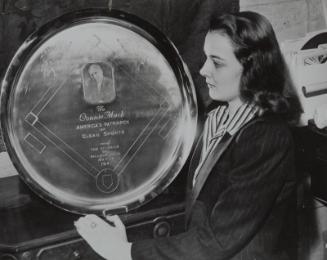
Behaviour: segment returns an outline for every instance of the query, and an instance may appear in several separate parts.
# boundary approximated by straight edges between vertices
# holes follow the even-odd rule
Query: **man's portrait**
[[[83,84],[83,96],[85,101],[90,104],[97,104],[110,103],[114,101],[116,97],[115,83],[114,72],[114,67],[110,64],[106,64],[98,62],[99,63],[89,63],[84,67],[82,72]]]

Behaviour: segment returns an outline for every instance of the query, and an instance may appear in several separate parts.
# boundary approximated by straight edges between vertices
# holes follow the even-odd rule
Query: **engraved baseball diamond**
[[[31,111],[25,116],[25,122],[29,124],[36,130],[38,134],[42,135],[59,150],[64,154],[86,173],[92,176],[96,179],[96,184],[99,190],[108,193],[115,191],[118,185],[120,175],[135,156],[151,134],[157,129],[159,123],[167,112],[167,101],[162,97],[158,98],[163,102],[157,106],[156,111],[152,117],[146,118],[147,122],[143,122],[136,135],[131,139],[121,148],[122,144],[114,144],[110,146],[114,149],[109,149],[99,154],[101,156],[106,157],[109,152],[113,153],[115,146],[119,148],[121,154],[113,155],[111,160],[101,165],[95,165],[94,158],[88,158],[76,145],[76,141],[69,139],[62,135],[62,129],[52,129],[50,124],[45,123],[48,119],[51,109],[51,103],[57,103],[56,99],[61,99],[67,87],[65,82],[64,82],[56,88],[49,88],[40,100],[36,103]],[[107,104],[107,110],[104,105],[97,106],[97,112],[88,114],[82,111],[78,111],[78,120],[79,124],[68,124],[65,130],[70,131],[88,128],[103,129],[102,132],[95,132],[95,134],[83,134],[81,139],[99,139],[95,137],[100,137],[123,135],[127,129],[122,129],[114,131],[107,131],[112,124],[129,126],[131,119],[126,118],[126,113],[130,113],[130,111],[120,110],[112,110],[109,108],[116,105]],[[129,78],[133,85],[138,87],[138,92],[145,92],[141,95],[160,96],[153,88],[143,88],[136,78],[132,78],[125,71],[121,71],[125,78]],[[24,140],[35,149],[39,149],[40,154],[47,145],[42,145],[37,136],[28,133]],[[101,146],[99,142],[98,146],[92,147],[95,149]]]

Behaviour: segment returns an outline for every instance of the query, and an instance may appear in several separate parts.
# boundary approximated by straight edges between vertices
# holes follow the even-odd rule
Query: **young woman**
[[[293,142],[288,123],[292,109],[286,93],[290,82],[285,64],[271,24],[265,17],[253,12],[242,12],[235,14],[226,14],[212,19],[209,30],[205,38],[204,49],[206,60],[200,72],[205,77],[211,99],[227,103],[212,110],[208,115],[201,140],[195,149],[190,169],[189,193],[186,211],[188,228],[186,232],[172,237],[127,243],[124,226],[117,216],[109,217],[109,220],[115,223],[115,227],[110,226],[95,215],[88,215],[79,219],[75,224],[79,233],[90,244],[93,249],[106,259],[131,259],[135,260],[160,259],[200,259],[285,260],[296,259],[296,200],[293,149]]]

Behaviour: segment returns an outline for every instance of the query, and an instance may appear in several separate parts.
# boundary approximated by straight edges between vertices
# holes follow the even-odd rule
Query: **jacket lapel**
[[[189,174],[188,187],[188,192],[187,197],[188,195],[186,206],[186,218],[188,218],[190,214],[189,214],[194,203],[199,195],[202,188],[213,167],[221,157],[223,153],[232,141],[233,137],[226,132],[221,140],[213,149],[208,155],[204,162],[199,170],[197,179],[193,188],[192,183],[195,170],[193,167],[193,174]],[[198,163],[198,160],[195,161],[194,164]],[[187,223],[189,221],[186,221],[186,225]]]
[[[187,184],[187,188],[191,190],[192,188],[192,181],[197,167],[201,157],[203,140],[203,134],[200,136],[199,137],[191,157],[190,164],[188,168],[188,175]]]
[[[198,174],[197,179],[193,188],[192,196],[192,200],[196,200],[209,174],[214,166],[221,157],[223,153],[226,149],[230,143],[232,139],[232,136],[226,132],[222,139],[213,149],[208,155],[201,167]]]

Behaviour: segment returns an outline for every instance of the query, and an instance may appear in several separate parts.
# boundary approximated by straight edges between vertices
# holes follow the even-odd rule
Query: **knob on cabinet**
[[[157,223],[156,223],[153,230],[153,237],[156,238],[162,237],[166,237],[170,236],[171,230],[171,225],[166,221],[161,221]]]

